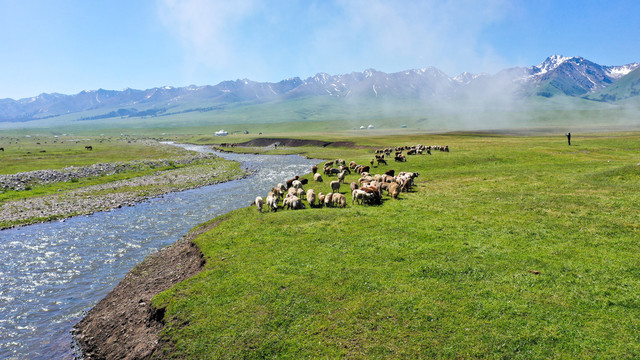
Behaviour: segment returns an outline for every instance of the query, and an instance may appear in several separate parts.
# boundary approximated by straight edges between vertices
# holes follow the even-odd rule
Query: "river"
[[[63,222],[44,223],[0,231],[0,359],[71,359],[75,356],[70,332],[85,312],[107,294],[126,274],[130,269],[150,254],[174,242],[196,225],[235,209],[247,206],[258,195],[264,196],[272,186],[298,174],[308,173],[311,167],[320,161],[295,156],[279,156],[218,153],[222,157],[240,162],[254,174],[247,178],[162,196],[134,206],[67,219]],[[179,145],[185,148],[201,152],[212,152],[207,146]]]

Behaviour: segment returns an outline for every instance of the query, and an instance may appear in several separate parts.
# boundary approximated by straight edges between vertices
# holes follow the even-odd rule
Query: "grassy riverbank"
[[[89,151],[82,147],[82,152],[76,149],[58,148],[65,144],[44,144],[41,139],[31,139],[29,144],[22,143],[23,149],[19,151],[15,149],[3,157],[10,169],[33,170],[48,169],[37,176],[25,176],[24,184],[21,180],[5,181],[7,187],[0,189],[0,229],[54,220],[127,206],[160,195],[236,179],[246,175],[237,163],[216,157],[199,155],[175,146],[159,144],[151,141],[112,143],[106,142]],[[33,164],[24,157],[30,156],[25,151],[30,145],[48,149]],[[70,178],[63,175],[63,171],[75,171],[86,176]],[[40,145],[36,144],[37,140],[42,141]]]
[[[162,336],[165,357],[183,358],[379,358],[635,358],[640,356],[640,280],[637,260],[640,249],[639,205],[640,171],[640,133],[576,136],[570,148],[562,136],[438,135],[352,138],[359,145],[378,147],[398,145],[450,145],[451,153],[407,157],[409,162],[371,169],[373,173],[390,169],[419,172],[416,190],[377,206],[351,205],[350,193],[346,209],[310,209],[258,214],[255,208],[240,209],[224,216],[225,221],[195,239],[207,260],[204,271],[155,297],[154,306],[166,309]],[[302,147],[277,151],[366,163],[372,156],[370,149]],[[312,182],[306,187],[327,193],[329,178],[321,186]]]

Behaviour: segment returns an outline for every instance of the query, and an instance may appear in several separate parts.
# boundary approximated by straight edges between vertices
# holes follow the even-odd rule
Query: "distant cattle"
[[[0,151],[4,151],[3,152],[5,151],[4,147],[0,147]]]
[[[90,151],[93,150],[92,146],[91,145],[87,145],[86,147],[85,145],[85,149]]]

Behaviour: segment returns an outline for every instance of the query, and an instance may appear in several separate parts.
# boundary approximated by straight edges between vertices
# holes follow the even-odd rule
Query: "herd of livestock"
[[[348,190],[351,194],[351,203],[378,205],[382,203],[384,193],[393,198],[397,198],[401,192],[408,192],[413,188],[415,179],[420,175],[416,172],[400,172],[395,175],[395,170],[391,169],[381,174],[373,174],[369,172],[377,161],[378,166],[383,165],[388,165],[386,160],[392,156],[396,162],[406,162],[406,155],[429,154],[433,151],[449,152],[449,146],[433,146],[415,145],[381,149],[375,150],[375,157],[370,160],[368,165],[362,165],[352,161],[348,165],[344,159],[338,159],[324,163],[321,175],[317,166],[312,167],[313,182],[320,183],[324,181],[322,173],[329,178],[335,176],[336,180],[330,181],[331,192],[325,194],[321,192],[316,193],[314,189],[304,189],[310,183],[308,179],[297,176],[273,187],[268,193],[265,199],[260,196],[256,197],[253,203],[261,213],[266,206],[266,211],[276,211],[280,208],[295,210],[305,208],[303,198],[310,207],[339,207],[344,208],[347,204],[346,191],[341,192],[341,188],[345,183],[346,176],[354,173],[360,176],[358,180],[350,183]]]

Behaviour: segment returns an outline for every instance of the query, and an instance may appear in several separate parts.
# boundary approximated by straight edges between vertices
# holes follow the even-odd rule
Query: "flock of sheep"
[[[341,185],[345,184],[346,175],[356,173],[360,175],[359,181],[350,183],[349,190],[352,196],[352,203],[378,205],[382,203],[382,196],[385,191],[392,198],[397,198],[401,192],[408,192],[414,185],[414,179],[420,175],[416,172],[401,172],[396,175],[394,170],[389,170],[382,174],[373,174],[369,172],[375,161],[380,165],[386,163],[385,157],[390,157],[393,152],[395,161],[406,162],[406,156],[402,153],[407,150],[407,155],[431,154],[431,150],[449,152],[449,146],[434,146],[415,145],[376,150],[374,159],[370,160],[370,165],[360,165],[353,161],[347,165],[345,159],[338,159],[326,162],[323,167],[323,174],[329,177],[336,176],[337,180],[330,181],[331,192],[325,194],[321,192],[317,193],[312,189],[305,190],[303,186],[308,185],[309,179],[302,179],[298,176],[278,184],[269,191],[265,199],[258,195],[253,203],[261,213],[266,204],[267,211],[276,211],[280,208],[293,210],[304,209],[303,198],[311,208],[322,207],[337,207],[344,208],[347,204],[346,196],[340,192]],[[324,181],[316,166],[312,166],[313,179],[317,184]]]

